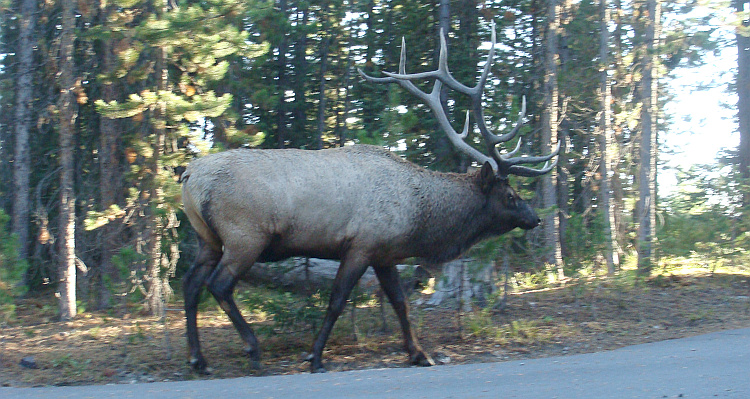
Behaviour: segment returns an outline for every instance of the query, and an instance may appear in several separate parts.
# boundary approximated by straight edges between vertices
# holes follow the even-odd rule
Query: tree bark
[[[328,289],[333,282],[340,266],[340,261],[312,258],[303,258],[295,257],[280,262],[270,263],[257,263],[238,277],[247,284],[266,284],[286,289],[298,293],[309,294],[319,289]],[[372,293],[378,289],[378,283],[373,270],[369,268],[359,281],[358,287],[365,292]],[[405,265],[396,265],[400,272],[408,269],[413,275],[417,266]]]
[[[99,121],[100,127],[99,159],[100,175],[100,193],[101,207],[104,212],[117,202],[117,191],[120,183],[118,173],[119,168],[118,151],[119,129],[119,120],[107,118],[101,116]],[[112,258],[117,250],[116,239],[116,220],[112,220],[101,228],[100,246],[101,256],[100,266],[98,307],[101,309],[110,307],[112,284],[117,278],[112,262]],[[110,40],[103,40],[102,60],[105,74],[108,79],[114,71],[116,59],[112,49],[112,44]],[[108,80],[102,84],[102,99],[107,102],[116,100],[115,82]],[[112,11],[111,6],[102,11],[102,20],[106,25],[106,20]]]
[[[440,35],[443,35],[447,43],[449,43],[449,35],[451,28],[451,15],[450,0],[440,0],[438,6],[438,13],[437,17],[438,21],[437,32],[438,44],[440,39]],[[450,165],[452,163],[452,158],[456,157],[457,152],[445,135],[439,135],[436,140],[436,147],[434,152],[438,162]],[[440,98],[442,107],[447,116],[451,114],[448,108],[448,97],[449,89],[446,85],[442,85],[440,92]],[[434,50],[435,52],[433,58],[436,69],[438,63],[440,51],[440,46],[436,46]],[[454,169],[450,171],[461,172],[458,170]]]
[[[150,204],[148,208],[147,224],[148,254],[148,267],[146,281],[148,285],[148,304],[150,312],[156,316],[162,316],[164,312],[164,300],[165,296],[164,283],[162,277],[162,266],[163,262],[162,243],[164,225],[157,209],[164,207],[164,196],[159,179],[162,167],[162,157],[165,151],[166,131],[166,100],[161,99],[154,110],[153,141],[152,145],[153,153],[150,161],[151,177],[149,181],[149,194]],[[162,93],[166,92],[168,75],[166,64],[166,52],[165,48],[158,48],[155,65],[157,92]]]
[[[60,246],[58,266],[58,287],[60,314],[61,320],[70,320],[77,314],[76,305],[75,205],[74,178],[75,173],[74,152],[74,130],[76,114],[75,106],[73,70],[74,66],[73,53],[75,28],[74,9],[75,5],[73,0],[62,0],[62,15],[60,39],[60,52],[58,82],[60,91],[58,100],[60,160],[61,172],[60,188],[61,196],[59,223]]]
[[[612,95],[608,73],[610,69],[609,52],[609,30],[610,17],[607,0],[600,0],[600,45],[599,49],[600,75],[600,93],[601,111],[600,119],[601,167],[601,182],[600,186],[604,227],[605,247],[605,257],[608,275],[613,275],[619,263],[619,258],[615,250],[616,237],[615,233],[614,208],[612,201],[610,187],[611,156],[614,143],[614,135],[612,129],[611,119],[612,115],[611,104]]]
[[[548,19],[547,34],[545,40],[545,61],[543,91],[544,99],[542,115],[542,140],[551,152],[553,143],[558,142],[558,95],[558,56],[557,52],[560,21],[559,5],[558,0],[548,0],[547,15]],[[556,185],[558,172],[556,168],[542,178],[542,185],[543,207],[553,210],[545,218],[543,225],[547,250],[545,261],[555,271],[557,279],[563,279],[564,275],[559,225],[560,221],[557,206],[557,189]]]
[[[296,137],[300,141],[296,144],[305,144],[309,143],[308,139],[309,135],[307,119],[307,83],[309,79],[309,64],[306,57],[308,47],[306,27],[307,27],[309,18],[309,11],[307,8],[297,9],[298,17],[298,21],[296,42],[294,45],[294,57],[293,61],[294,71],[294,98],[291,123],[292,127],[292,133],[300,136]]]
[[[344,105],[342,119],[341,129],[339,133],[338,142],[338,147],[343,147],[346,139],[350,136],[348,124],[348,119],[351,108],[351,87],[350,83],[351,77],[351,70],[353,66],[353,61],[352,50],[350,47],[347,51],[347,57],[346,68],[343,79],[343,84],[345,93],[344,96]]]
[[[287,59],[286,54],[288,50],[288,46],[287,33],[285,28],[282,40],[278,47],[279,54],[277,63],[278,79],[279,101],[277,112],[277,148],[285,148],[287,137],[287,108],[286,104],[287,76]],[[287,0],[279,0],[279,12],[287,18]]]
[[[320,57],[321,57],[319,90],[318,119],[316,143],[316,149],[323,149],[323,136],[325,127],[326,89],[326,78],[328,59],[330,36],[325,36],[322,40]]]
[[[31,126],[31,114],[33,103],[34,42],[33,38],[36,27],[37,0],[23,0],[20,4],[21,18],[19,22],[19,34],[17,51],[18,59],[18,67],[16,84],[15,115],[15,140],[13,166],[13,190],[12,233],[16,235],[19,244],[18,253],[20,259],[27,259],[29,247],[29,206],[30,178],[29,134]]]
[[[738,54],[737,88],[738,100],[738,114],[740,139],[739,150],[739,165],[741,176],[746,179],[750,179],[750,36],[745,32],[738,31],[736,35]],[[750,11],[750,8],[746,9],[745,7],[750,4],[749,0],[735,0],[735,7],[738,12]],[[750,192],[745,192],[743,196],[743,206],[750,206]],[[746,28],[750,25],[750,20],[745,19],[741,25]]]
[[[623,254],[621,241],[626,235],[626,223],[623,222],[622,217],[624,207],[624,190],[623,183],[618,172],[621,170],[622,147],[622,133],[625,122],[614,119],[613,124],[613,145],[610,156],[612,175],[610,180],[612,192],[613,206],[614,211],[612,217],[614,221],[612,227],[618,240],[614,242],[618,256]],[[623,12],[621,0],[614,0],[612,13],[614,25],[614,30],[612,34],[612,40],[614,48],[614,56],[615,82],[611,89],[615,90],[612,97],[615,107],[623,107],[626,100],[624,93],[626,84],[620,83],[624,80],[623,55]]]
[[[656,77],[656,64],[655,54],[659,36],[659,25],[661,10],[660,0],[647,0],[646,31],[646,49],[642,60],[643,66],[643,79],[641,83],[642,108],[641,119],[642,127],[639,182],[640,199],[638,217],[638,272],[642,275],[649,275],[653,266],[653,243],[655,234],[656,184],[656,168],[657,146],[656,120],[658,93],[658,81]]]

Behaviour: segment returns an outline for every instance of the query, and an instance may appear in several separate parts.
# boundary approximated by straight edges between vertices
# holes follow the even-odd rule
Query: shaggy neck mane
[[[490,236],[499,234],[510,229],[495,224],[489,209],[486,195],[482,193],[478,185],[478,173],[461,174],[429,172],[430,177],[423,179],[419,192],[420,196],[419,210],[412,239],[416,253],[412,255],[436,263],[443,262],[454,259],[481,240]]]

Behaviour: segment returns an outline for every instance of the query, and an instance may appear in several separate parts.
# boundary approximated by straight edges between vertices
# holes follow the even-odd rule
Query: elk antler
[[[482,94],[493,60],[496,41],[495,25],[493,21],[492,26],[492,45],[482,72],[475,87],[469,87],[457,81],[450,73],[447,62],[447,45],[442,29],[440,35],[440,49],[438,69],[433,71],[409,74],[405,70],[406,55],[405,41],[402,37],[402,43],[399,67],[399,73],[383,72],[387,77],[379,78],[369,76],[359,69],[360,75],[368,81],[376,83],[397,83],[408,91],[422,100],[431,108],[441,127],[446,133],[451,142],[460,150],[482,164],[488,161],[499,176],[506,177],[510,174],[530,177],[542,175],[550,171],[555,167],[557,159],[550,165],[548,161],[560,152],[560,141],[558,141],[556,149],[546,156],[513,156],[521,146],[520,137],[514,150],[502,155],[496,145],[512,140],[518,133],[523,123],[526,107],[525,96],[522,100],[522,108],[515,126],[508,133],[496,135],[487,127],[482,108]],[[463,130],[460,134],[453,128],[440,101],[440,94],[443,84],[456,91],[468,95],[472,100],[472,109],[467,111]],[[489,156],[482,153],[463,140],[469,135],[470,112],[474,114],[475,121],[488,149]],[[432,91],[428,93],[418,88],[411,80],[435,79]],[[544,166],[540,169],[519,165],[545,162]]]

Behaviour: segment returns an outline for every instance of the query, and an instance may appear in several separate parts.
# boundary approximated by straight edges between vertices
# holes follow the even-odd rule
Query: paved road
[[[119,399],[173,398],[190,399],[289,398],[333,399],[342,398],[568,398],[574,399],[637,398],[750,398],[750,328],[709,334],[690,338],[627,347],[615,351],[541,359],[498,363],[414,368],[367,370],[336,373],[262,377],[124,385],[36,388],[0,388],[0,399],[66,398]]]

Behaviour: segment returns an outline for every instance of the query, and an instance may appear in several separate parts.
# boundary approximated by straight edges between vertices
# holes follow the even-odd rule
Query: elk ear
[[[483,193],[487,193],[490,191],[496,180],[495,172],[489,162],[485,162],[481,168],[479,176],[479,181],[480,187]]]

